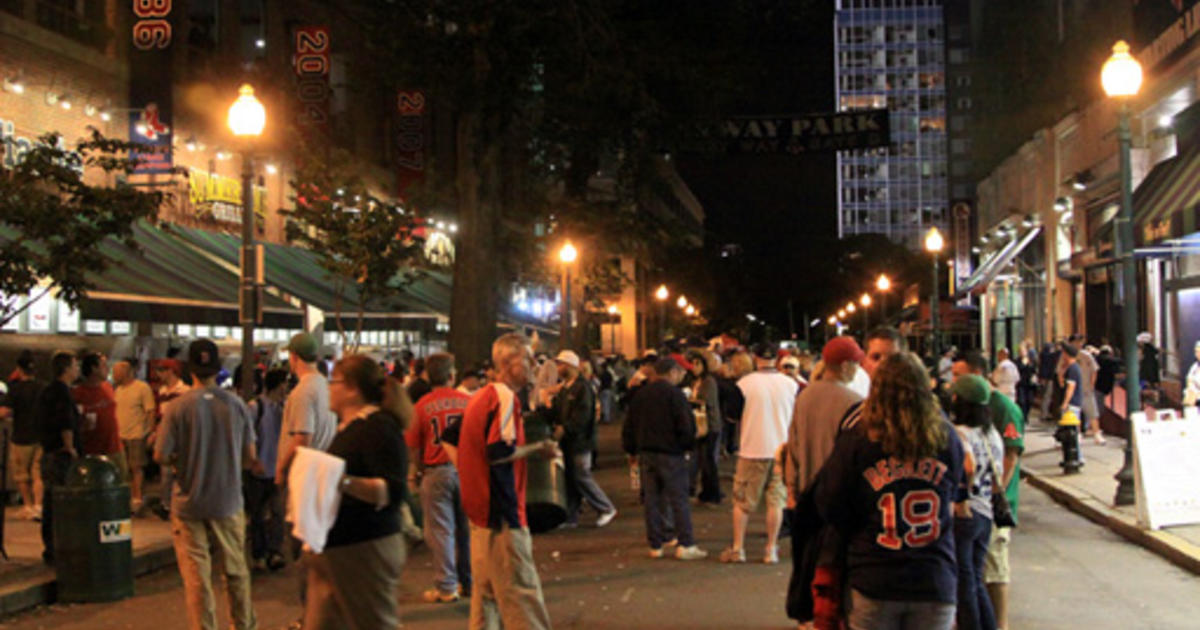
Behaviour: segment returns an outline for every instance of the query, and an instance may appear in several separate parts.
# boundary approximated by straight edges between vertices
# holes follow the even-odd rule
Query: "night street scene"
[[[1200,629],[1200,0],[0,0],[0,630],[532,630],[565,629],[1027,630]]]

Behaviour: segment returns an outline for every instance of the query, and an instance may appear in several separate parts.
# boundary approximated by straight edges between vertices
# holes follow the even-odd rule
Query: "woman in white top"
[[[997,391],[1007,396],[1012,400],[1016,401],[1016,388],[1020,381],[1020,372],[1015,363],[1010,360],[1009,351],[1005,348],[1000,348],[997,352],[997,365],[991,375],[991,380]]]

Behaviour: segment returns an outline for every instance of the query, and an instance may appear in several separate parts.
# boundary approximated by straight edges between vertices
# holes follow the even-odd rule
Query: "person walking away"
[[[182,369],[180,364],[175,358],[158,362],[155,367],[156,376],[161,384],[156,395],[157,408],[155,429],[147,438],[147,445],[152,449],[156,442],[157,430],[161,423],[166,408],[171,402],[190,391],[191,387],[181,379]],[[160,500],[151,506],[152,511],[163,521],[169,521],[169,509],[173,484],[172,472],[170,467],[165,467],[161,469],[162,486]]]
[[[1021,410],[1023,418],[1028,418],[1030,409],[1036,396],[1037,384],[1037,356],[1033,349],[1033,343],[1029,339],[1022,342],[1017,364],[1020,378],[1017,387],[1017,403]]]
[[[1098,377],[1099,366],[1093,354],[1081,346],[1083,339],[1081,335],[1073,335],[1071,343],[1077,351],[1077,363],[1081,372],[1082,412],[1082,418],[1083,424],[1081,432],[1092,438],[1095,443],[1099,445],[1105,444],[1105,440],[1102,434],[1099,422],[1100,418],[1099,405],[1097,404],[1095,384]]]
[[[148,461],[147,436],[153,431],[157,409],[157,402],[149,385],[135,377],[134,366],[128,361],[122,360],[113,365],[113,379],[116,386],[114,395],[118,429],[128,467],[127,473],[131,483],[132,510],[136,515],[142,510],[145,467]]]
[[[38,401],[45,384],[36,378],[34,356],[29,350],[23,350],[18,357],[15,370],[8,382],[8,399],[11,412],[13,428],[11,439],[10,457],[13,479],[17,484],[23,506],[19,516],[29,520],[40,520],[42,511],[41,499],[43,491],[40,463],[42,452],[38,434]]]
[[[990,391],[989,384],[979,375],[967,374],[957,377],[951,389],[953,422],[964,447],[964,468],[967,492],[966,499],[955,504],[955,535],[958,565],[958,589],[957,626],[959,630],[994,630],[996,624],[991,602],[984,585],[983,575],[993,523],[992,493],[999,490],[995,472],[1003,455],[1003,446],[999,435],[992,425],[988,400],[999,393]]]
[[[697,440],[694,456],[696,463],[694,467],[699,476],[699,485],[698,502],[703,505],[716,506],[720,504],[723,497],[720,486],[719,459],[723,424],[719,385],[714,374],[720,366],[720,361],[712,352],[705,350],[692,362],[696,382],[693,391],[693,402],[704,409],[707,427],[707,434]],[[695,473],[692,477],[694,485]]]
[[[1146,330],[1136,336],[1139,350],[1139,375],[1143,387],[1156,390],[1160,383],[1160,374],[1159,349],[1153,345],[1153,336]]]
[[[396,628],[400,625],[397,592],[407,550],[401,527],[400,507],[406,494],[407,453],[404,444],[404,432],[412,420],[413,409],[406,393],[397,381],[388,378],[381,365],[365,355],[351,355],[336,363],[331,373],[329,399],[340,422],[327,452],[346,461],[345,473],[337,485],[342,497],[322,554],[306,553],[307,597],[303,627],[307,630]]]
[[[43,488],[41,534],[44,549],[42,557],[46,564],[54,564],[53,513],[52,493],[54,487],[64,484],[68,470],[74,459],[78,457],[81,444],[80,427],[81,422],[80,413],[69,388],[79,377],[80,370],[77,359],[69,353],[60,351],[54,354],[51,361],[51,368],[54,379],[42,391],[37,404],[38,434],[42,452],[40,467]]]
[[[199,339],[189,344],[188,367],[196,382],[195,387],[168,406],[158,433],[154,456],[157,463],[174,468],[171,513],[173,540],[178,566],[183,581],[189,629],[194,630],[214,630],[218,627],[211,578],[214,559],[223,569],[233,627],[239,630],[255,630],[257,622],[251,599],[251,580],[245,553],[245,520],[241,487],[241,472],[245,467],[261,473],[261,463],[256,459],[255,440],[249,409],[235,394],[218,386],[216,380],[221,364],[216,345],[209,339]]]
[[[1052,403],[1055,396],[1055,390],[1058,385],[1058,366],[1061,360],[1061,349],[1055,344],[1047,342],[1043,346],[1039,358],[1037,377],[1041,385],[1040,390],[1040,416],[1043,422],[1049,421],[1053,412]]]
[[[1013,520],[1017,522],[1020,482],[1020,458],[1024,451],[1025,417],[1015,403],[1006,396],[997,395],[993,392],[987,400],[992,426],[1000,434],[1003,444],[1002,477],[998,483],[1003,487]],[[1008,597],[1011,578],[1009,551],[1013,527],[993,527],[988,544],[983,576],[995,615],[996,627],[1003,629],[1008,627]],[[959,357],[953,368],[956,378],[965,375],[983,376],[985,363],[980,352],[967,352]]]
[[[949,630],[954,622],[957,590],[955,549],[952,526],[952,504],[962,497],[964,451],[950,424],[942,418],[929,385],[927,371],[916,356],[904,353],[886,358],[876,369],[871,394],[865,403],[861,421],[838,440],[814,486],[814,501],[820,517],[834,526],[847,542],[846,575],[850,605],[848,624],[851,630],[899,629],[906,630]]]
[[[622,432],[623,448],[630,457],[637,459],[644,496],[646,532],[650,558],[664,558],[664,546],[676,543],[675,558],[682,560],[699,560],[709,555],[695,544],[688,498],[689,474],[688,455],[695,447],[695,423],[690,405],[678,386],[685,373],[684,367],[674,358],[666,357],[657,361],[650,381],[643,385],[632,399]],[[669,540],[666,533],[668,513],[673,520],[674,540]]]
[[[123,477],[127,476],[128,468],[120,437],[116,412],[115,392],[107,379],[109,370],[107,358],[103,354],[92,353],[85,355],[81,363],[82,382],[72,389],[72,395],[82,414],[82,455],[101,455],[107,457],[116,467]]]
[[[1069,343],[1063,343],[1062,347],[1063,365],[1060,378],[1060,385],[1063,391],[1063,400],[1061,406],[1061,412],[1070,411],[1080,418],[1083,402],[1083,393],[1084,389],[1082,371],[1078,364],[1078,356],[1080,352],[1076,347]],[[1079,454],[1082,460],[1082,449]]]
[[[432,386],[429,380],[425,358],[414,359],[412,370],[412,380],[407,386],[407,391],[410,400],[416,401],[421,399],[432,390]]]
[[[1016,364],[1011,360],[1007,348],[1000,348],[997,352],[997,364],[991,375],[991,380],[997,392],[1006,396],[1015,401],[1017,397],[1017,388],[1021,379],[1020,371]]]
[[[264,375],[264,391],[248,405],[256,440],[259,446],[258,457],[262,467],[261,472],[248,471],[244,480],[244,492],[251,544],[252,569],[260,571],[266,569],[276,571],[283,568],[285,561],[282,553],[284,530],[284,499],[275,483],[275,476],[279,439],[282,425],[283,405],[288,393],[288,371],[281,369],[271,369]]]
[[[567,526],[577,526],[582,503],[586,501],[598,514],[596,527],[605,527],[617,516],[617,509],[595,480],[591,473],[592,454],[596,447],[595,397],[591,386],[581,373],[579,357],[573,351],[563,350],[555,359],[558,369],[558,386],[551,406],[552,422],[559,427],[559,445],[563,453],[566,466],[567,506]]]
[[[1097,361],[1099,368],[1095,387],[1099,409],[1103,412],[1106,407],[1112,407],[1113,403],[1109,399],[1113,392],[1116,383],[1117,375],[1123,371],[1123,364],[1114,354],[1112,347],[1108,345],[1101,345]]]
[[[532,543],[525,512],[526,458],[531,456],[554,457],[559,449],[552,439],[526,445],[521,405],[515,394],[529,383],[532,367],[532,354],[528,338],[518,333],[507,333],[493,342],[492,359],[498,380],[481,389],[471,398],[462,421],[457,444],[457,468],[461,483],[463,507],[470,523],[470,547],[473,584],[468,628],[472,630],[508,628],[549,629],[551,625],[532,553]]]
[[[451,388],[454,378],[454,356],[445,352],[429,356],[427,370],[433,390],[415,404],[415,420],[404,435],[411,454],[409,480],[414,487],[418,487],[424,517],[424,539],[433,556],[434,574],[434,588],[423,592],[423,600],[432,603],[451,603],[470,596],[472,585],[470,565],[469,531],[462,505],[459,477],[443,439],[452,431],[461,431],[461,422],[471,396]]]
[[[788,616],[803,622],[811,621],[812,574],[805,562],[817,540],[816,515],[805,509],[801,497],[807,491],[833,450],[843,419],[851,408],[863,400],[848,386],[865,354],[851,336],[839,336],[829,341],[822,351],[821,370],[813,370],[814,378],[797,398],[785,448],[784,480],[788,490],[788,505],[795,511],[792,534],[793,565],[788,590]]]
[[[766,498],[766,525],[767,541],[763,557],[764,564],[778,563],[777,542],[787,497],[783,481],[776,472],[775,457],[780,447],[786,442],[798,389],[797,382],[773,369],[771,357],[759,355],[758,361],[759,370],[743,377],[737,383],[746,400],[741,418],[741,435],[733,487],[733,540],[731,546],[721,553],[721,562],[745,562],[744,540],[750,516],[762,498]]]

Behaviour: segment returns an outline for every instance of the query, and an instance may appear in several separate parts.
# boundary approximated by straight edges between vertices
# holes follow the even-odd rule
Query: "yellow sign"
[[[1144,238],[1144,242],[1148,244],[1171,237],[1171,219],[1167,218],[1162,220],[1146,222],[1143,226]]]
[[[189,199],[193,207],[219,221],[235,223],[241,222],[242,188],[240,179],[221,176],[194,169],[189,169]],[[266,190],[260,186],[253,186],[253,210],[259,220],[265,220]]]

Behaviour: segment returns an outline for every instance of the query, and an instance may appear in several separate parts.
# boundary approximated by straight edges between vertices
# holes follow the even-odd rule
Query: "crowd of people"
[[[127,475],[134,512],[152,510],[170,520],[192,628],[216,627],[211,567],[221,566],[235,628],[255,628],[249,574],[303,562],[304,628],[393,627],[400,621],[396,593],[407,552],[405,537],[420,536],[433,556],[434,576],[422,598],[431,604],[470,600],[470,628],[550,627],[533,553],[525,500],[527,458],[561,458],[566,489],[565,528],[578,527],[585,510],[604,528],[619,515],[616,504],[595,477],[598,425],[621,421],[621,444],[642,503],[648,557],[698,561],[713,553],[721,563],[780,562],[780,536],[791,536],[792,570],[785,610],[803,627],[992,629],[1008,627],[1008,547],[1016,521],[1025,422],[1039,400],[1044,418],[1074,412],[1093,439],[1103,441],[1097,417],[1122,368],[1109,347],[1091,348],[1075,336],[1037,352],[1025,343],[1014,356],[1002,348],[991,362],[981,351],[954,349],[936,360],[915,357],[896,330],[880,326],[863,339],[835,336],[816,355],[760,348],[668,347],[634,360],[585,358],[570,350],[537,355],[524,335],[506,334],[495,341],[490,362],[459,372],[454,355],[400,356],[391,365],[360,355],[321,359],[316,338],[303,333],[289,341],[285,365],[258,367],[255,397],[246,404],[223,384],[222,358],[212,341],[196,340],[182,358],[153,363],[155,388],[138,378],[138,363],[57,352],[50,360],[51,383],[40,383],[32,354],[19,356],[3,405],[14,417],[12,460],[26,518],[42,520],[45,561],[54,562],[51,488],[62,483],[75,457],[103,454]],[[292,468],[310,466],[310,453],[326,453],[345,463],[335,486],[341,499],[316,546],[308,544]],[[692,527],[692,509],[718,509],[728,496],[733,538],[720,552],[700,547]],[[746,533],[761,504],[765,515],[766,545],[748,551]],[[159,466],[168,500],[149,498],[145,479]],[[721,461],[732,460],[733,484],[722,489]]]

